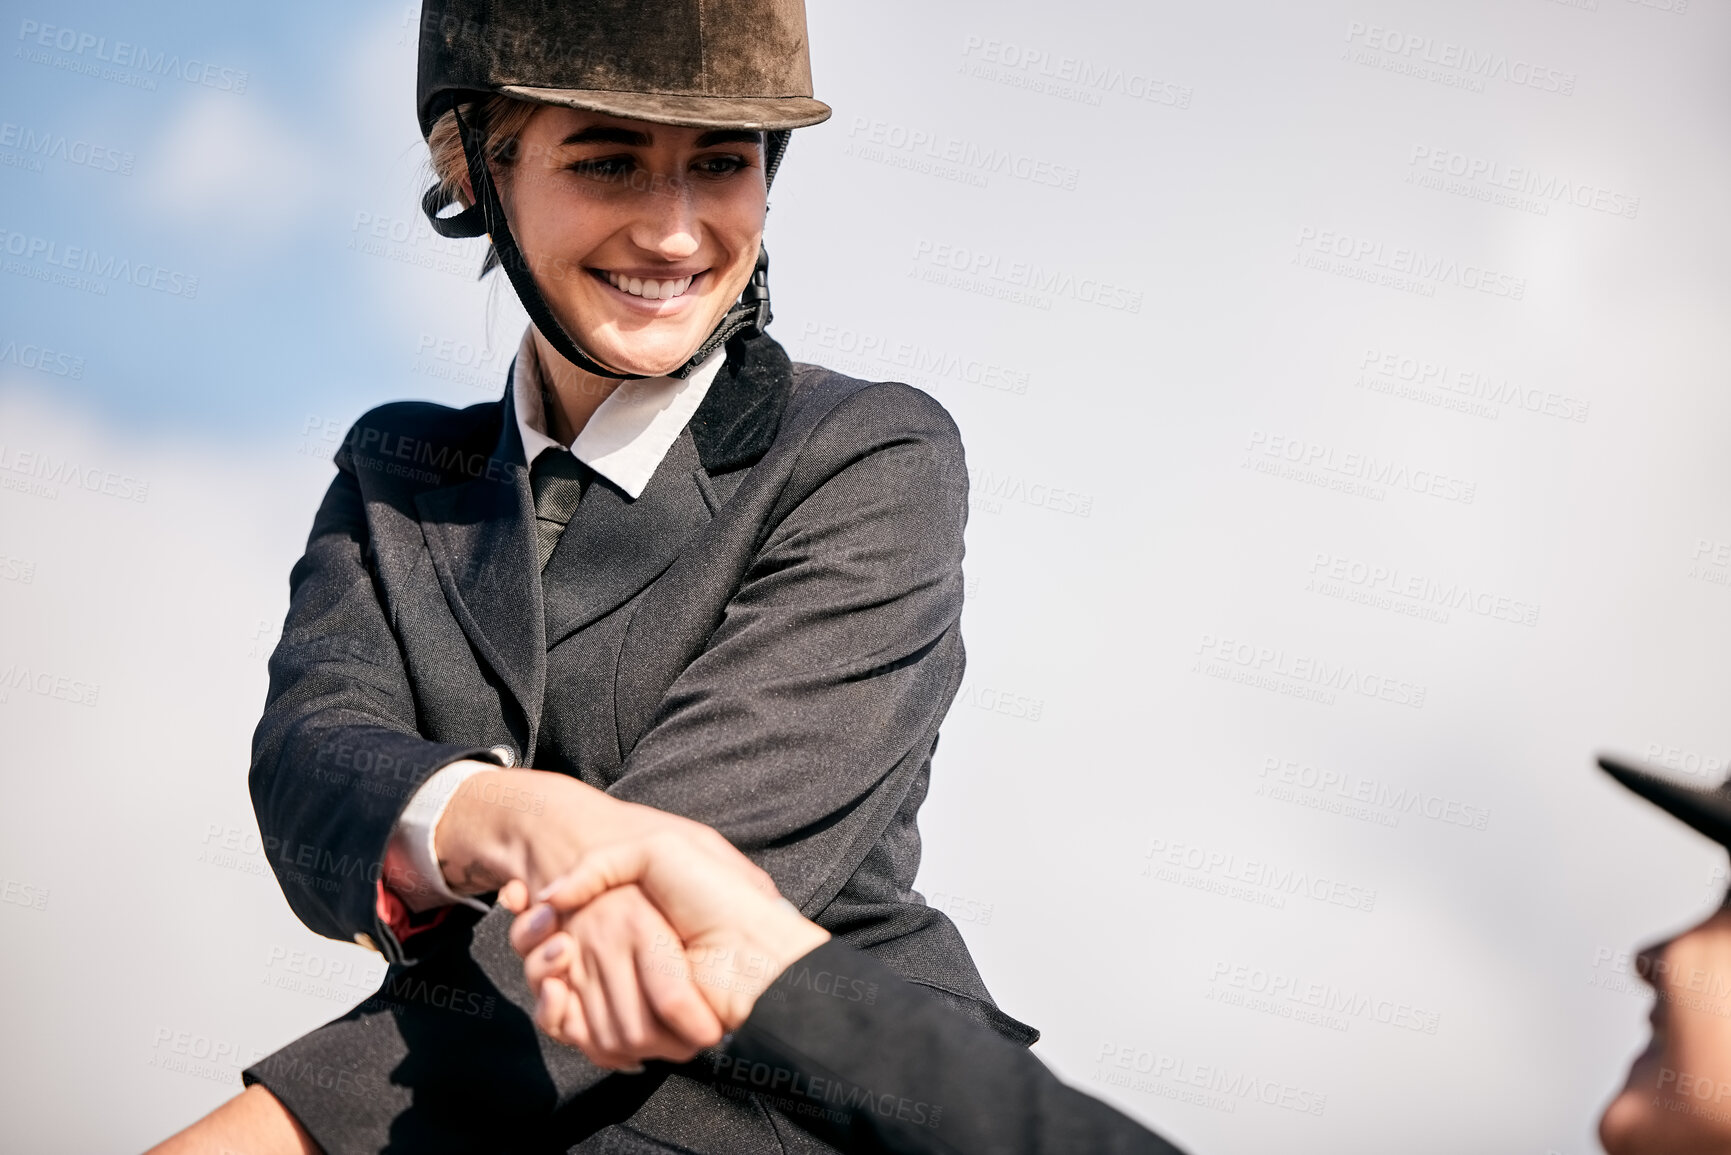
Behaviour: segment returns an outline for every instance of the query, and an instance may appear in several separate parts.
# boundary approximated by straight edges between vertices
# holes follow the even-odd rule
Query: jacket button
[[[497,757],[504,767],[509,768],[516,765],[516,754],[509,746],[497,745],[491,748],[490,753]]]

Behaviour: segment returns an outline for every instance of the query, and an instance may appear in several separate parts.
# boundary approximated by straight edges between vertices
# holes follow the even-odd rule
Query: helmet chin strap
[[[427,191],[421,204],[434,230],[444,237],[490,236],[498,264],[502,266],[533,324],[556,352],[587,372],[614,380],[639,380],[648,375],[627,373],[605,365],[585,352],[560,324],[541,292],[527,260],[513,237],[486,158],[483,129],[465,119],[460,103],[452,102],[474,194],[474,204],[450,216],[438,216],[443,204],[438,185]],[[768,258],[761,241],[753,273],[737,304],[730,309],[684,364],[666,375],[675,378],[685,378],[732,338],[761,335],[772,319],[767,278]],[[770,132],[766,152],[766,187],[772,179],[786,148],[790,132]]]

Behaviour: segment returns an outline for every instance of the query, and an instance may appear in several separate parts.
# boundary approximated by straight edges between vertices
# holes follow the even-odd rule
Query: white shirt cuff
[[[435,832],[449,802],[463,783],[476,773],[501,769],[495,764],[464,759],[447,765],[434,773],[413,794],[392,831],[386,853],[386,882],[412,909],[427,910],[456,902],[486,913],[491,906],[475,898],[457,894],[446,884],[435,850]]]

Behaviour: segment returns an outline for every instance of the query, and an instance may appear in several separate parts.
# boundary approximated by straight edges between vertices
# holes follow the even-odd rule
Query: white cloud
[[[155,152],[157,160],[147,178],[146,192],[153,209],[172,220],[243,233],[255,241],[280,235],[304,217],[324,194],[330,181],[328,159],[291,126],[267,112],[257,99],[239,100],[227,94],[202,93],[181,108]]]

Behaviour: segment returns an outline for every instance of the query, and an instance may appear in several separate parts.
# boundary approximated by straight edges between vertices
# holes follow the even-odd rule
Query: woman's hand
[[[502,771],[477,774],[468,780],[449,805],[436,833],[436,849],[448,883],[460,892],[478,894],[497,889],[500,904],[519,914],[529,906],[529,898],[570,873],[584,855],[617,845],[637,845],[660,834],[677,838],[713,858],[716,868],[751,887],[776,894],[773,879],[707,825],[654,808],[620,800],[566,775],[534,771]],[[513,943],[525,957],[556,929],[553,920],[534,924],[518,923]],[[530,790],[536,804],[527,811],[487,802],[490,798],[521,797]],[[455,880],[467,877],[473,882],[466,890]],[[574,913],[574,905],[560,913]]]
[[[501,769],[478,773],[465,780],[446,807],[435,833],[435,852],[446,883],[457,893],[476,895],[500,890],[502,903],[520,912],[523,902],[510,903],[502,889],[513,879],[522,881],[533,894],[570,871],[582,853],[625,840],[634,840],[659,831],[678,830],[693,838],[726,842],[707,826],[649,807],[620,800],[565,774],[523,769]],[[744,861],[744,870],[768,880],[758,868]]]

